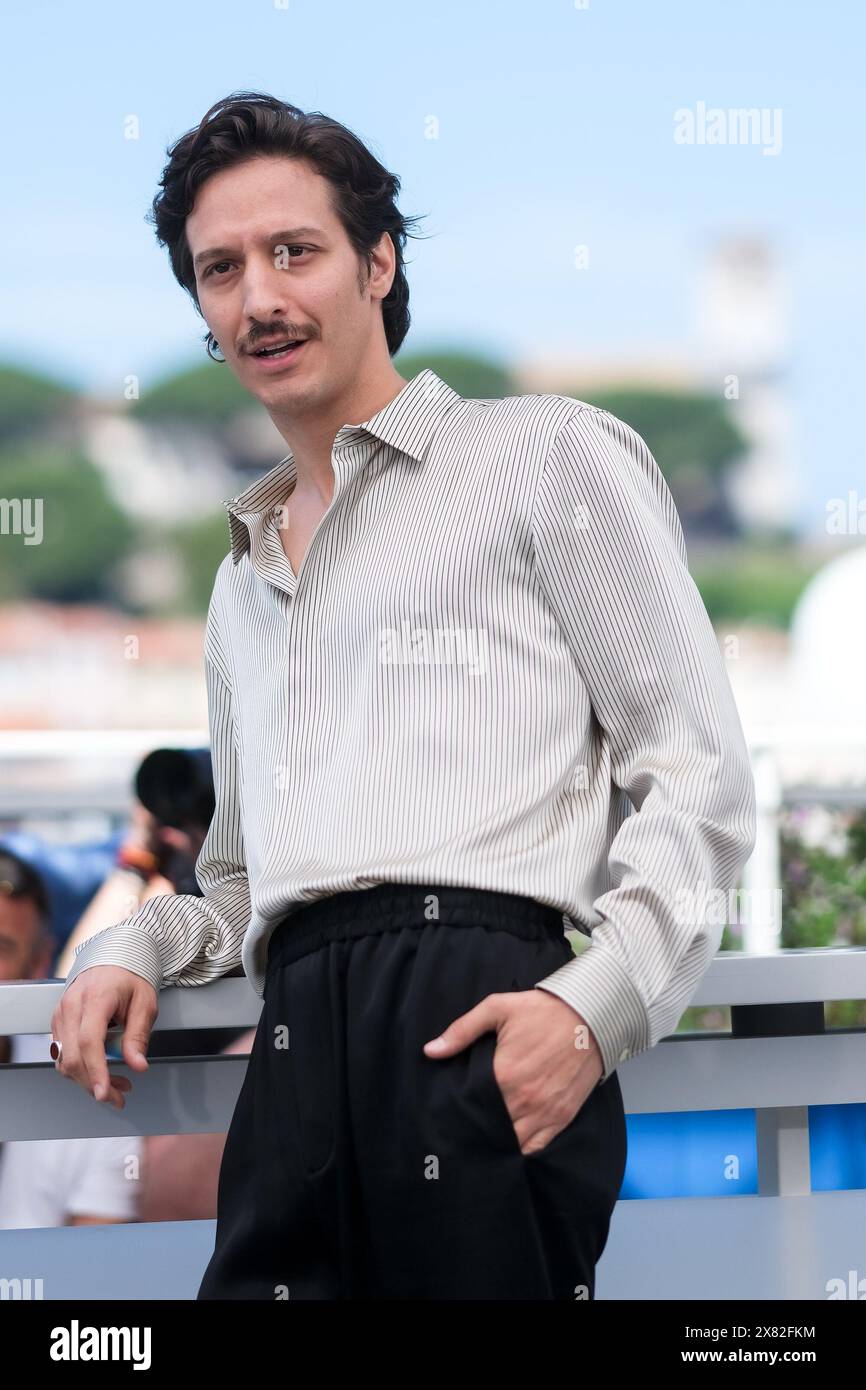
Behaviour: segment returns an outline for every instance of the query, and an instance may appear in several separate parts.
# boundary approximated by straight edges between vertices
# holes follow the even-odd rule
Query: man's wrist
[[[125,921],[103,929],[90,938],[78,948],[66,977],[66,988],[85,970],[97,965],[117,965],[140,975],[150,983],[158,993],[163,986],[162,962],[157,944],[153,937],[131,923]]]
[[[642,1001],[631,980],[617,960],[601,946],[591,944],[585,951],[535,984],[535,988],[545,989],[569,1004],[581,1021],[590,1031],[600,1051],[603,1069],[601,1081],[606,1081],[620,1063],[644,1047],[636,1041],[646,1030],[646,1014]]]

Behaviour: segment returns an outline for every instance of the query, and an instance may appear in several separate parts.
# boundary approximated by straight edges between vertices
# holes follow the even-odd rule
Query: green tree
[[[788,629],[797,602],[822,561],[802,556],[795,545],[742,543],[726,547],[726,553],[708,555],[695,550],[690,558],[690,570],[713,624],[750,622],[771,625],[783,630]]]
[[[217,427],[258,405],[256,399],[242,387],[227,365],[213,362],[209,360],[166,377],[131,405],[132,412],[143,419],[157,421],[186,420]]]
[[[76,405],[77,396],[74,390],[45,376],[10,365],[2,365],[0,369],[0,446],[31,434],[44,432],[67,418]]]
[[[785,908],[783,920],[783,945],[789,947],[864,946],[866,942],[866,812],[845,813],[844,847],[840,850],[805,843],[797,831],[795,814],[788,810],[783,813],[780,838],[783,881],[785,885]]]
[[[0,453],[0,475],[3,497],[7,504],[29,501],[34,516],[41,514],[41,537],[31,545],[12,528],[0,536],[0,601],[29,596],[48,600],[73,602],[115,599],[112,566],[124,556],[134,536],[133,524],[108,494],[101,474],[83,454],[66,446],[30,441],[25,446],[7,447]]]
[[[747,448],[747,442],[732,420],[723,401],[706,394],[623,388],[583,393],[578,388],[571,394],[611,413],[626,422],[644,439],[669,485],[685,529],[732,536],[739,534],[740,528],[724,493],[723,484],[726,474]]]
[[[186,613],[205,614],[219,564],[230,550],[230,538],[227,517],[224,509],[212,515],[176,528],[172,531],[171,542],[181,555],[186,579],[186,591],[179,606]]]
[[[420,353],[401,350],[394,359],[394,367],[407,382],[422,369],[428,367],[456,391],[467,398],[498,399],[508,395],[518,393],[519,389],[507,369],[484,357],[445,350]]]

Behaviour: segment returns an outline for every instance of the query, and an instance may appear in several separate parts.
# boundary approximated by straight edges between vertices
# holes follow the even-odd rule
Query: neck
[[[270,410],[270,415],[292,453],[296,471],[296,481],[293,491],[301,495],[317,495],[327,504],[331,500],[334,478],[331,456],[337,431],[345,424],[361,424],[391,402],[407,383],[394,369],[390,370],[367,382],[353,382],[351,390],[329,402],[325,411],[308,415]]]

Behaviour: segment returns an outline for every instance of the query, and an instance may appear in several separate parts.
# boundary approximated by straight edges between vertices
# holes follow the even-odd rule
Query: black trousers
[[[386,883],[364,891],[340,893],[302,908],[276,928],[270,940],[262,1015],[226,1141],[220,1174],[215,1248],[198,1292],[198,1299],[593,1299],[596,1264],[603,1250],[626,1164],[626,1127],[618,1076],[594,1088],[576,1116],[544,1149],[524,1156],[492,1067],[496,1036],[491,1030],[450,1059],[427,1058],[422,1046],[490,993],[528,989],[572,956],[560,913],[526,897],[483,890]]]

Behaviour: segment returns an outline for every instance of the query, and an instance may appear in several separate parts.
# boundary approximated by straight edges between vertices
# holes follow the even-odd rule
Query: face
[[[186,223],[187,240],[194,260],[197,292],[202,313],[228,364],[243,385],[269,409],[292,416],[317,413],[345,393],[378,338],[385,342],[379,302],[389,291],[395,270],[394,247],[386,233],[375,250],[370,278],[331,205],[331,185],[304,161],[287,158],[257,157],[242,165],[216,173],[202,186]],[[293,339],[305,339],[302,346],[283,356],[261,359],[255,349]]]
[[[7,981],[46,977],[50,969],[53,955],[51,941],[40,937],[38,913],[34,904],[24,898],[12,898],[2,894],[0,898],[0,980]]]

